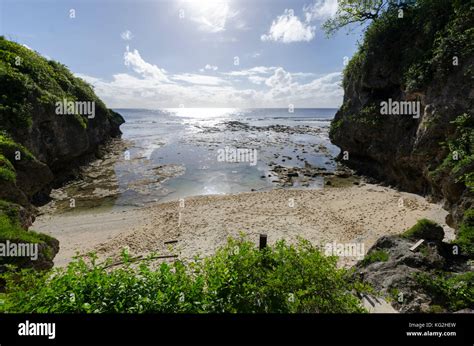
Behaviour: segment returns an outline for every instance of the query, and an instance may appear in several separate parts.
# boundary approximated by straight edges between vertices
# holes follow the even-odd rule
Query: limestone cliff
[[[474,113],[473,109],[474,93],[474,15],[469,1],[422,0],[404,10],[401,16],[398,11],[388,11],[369,25],[358,51],[344,71],[344,100],[331,125],[330,139],[349,155],[345,163],[360,172],[405,190],[425,195],[444,202],[451,215],[448,222],[455,227],[459,225],[466,210],[472,207],[474,183]],[[420,112],[381,114],[381,104],[390,101],[411,101],[420,106]]]
[[[111,138],[121,135],[119,127],[124,121],[120,115],[108,109],[95,94],[91,86],[75,76],[62,64],[46,59],[37,53],[19,44],[0,37],[0,240],[9,239],[51,243],[50,250],[57,251],[58,245],[48,238],[48,242],[39,234],[35,239],[34,232],[25,232],[34,219],[34,204],[45,202],[52,187],[61,183],[74,175],[74,171],[77,167],[93,157],[97,150]],[[55,256],[50,254],[49,261]]]

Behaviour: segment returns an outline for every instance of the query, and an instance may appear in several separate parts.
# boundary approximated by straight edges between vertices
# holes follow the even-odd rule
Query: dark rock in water
[[[341,178],[348,178],[352,176],[352,173],[349,172],[344,170],[340,170],[335,172],[334,171],[334,175]]]

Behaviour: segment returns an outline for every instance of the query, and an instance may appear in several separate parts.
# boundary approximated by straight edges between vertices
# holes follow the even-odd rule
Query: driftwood
[[[171,244],[176,243],[179,241],[177,240],[171,240],[169,241],[165,241],[164,244]]]
[[[413,252],[424,242],[424,239],[421,239],[411,247],[410,248],[409,250]]]
[[[142,255],[129,259],[130,263],[146,260],[160,259],[171,258],[175,258],[179,256],[177,255],[163,255],[147,257],[143,257]],[[108,268],[120,265],[127,263],[123,261],[119,261],[108,265],[104,267],[104,269],[108,269]]]

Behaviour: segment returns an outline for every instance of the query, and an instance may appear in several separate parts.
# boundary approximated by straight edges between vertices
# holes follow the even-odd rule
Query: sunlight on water
[[[240,111],[239,109],[235,108],[166,108],[165,111],[177,116],[182,117],[196,118],[200,119],[217,118],[225,117],[236,113]]]
[[[285,170],[294,167],[302,170],[309,165],[323,168],[327,173],[335,170],[334,158],[339,153],[339,149],[331,145],[328,137],[329,125],[336,111],[335,109],[295,109],[295,113],[289,113],[287,109],[197,108],[168,108],[155,110],[137,109],[124,109],[118,110],[124,117],[126,121],[121,127],[124,139],[130,143],[128,150],[130,159],[120,161],[115,168],[119,189],[115,205],[120,206],[131,205],[135,206],[149,203],[169,201],[196,195],[223,194],[266,190],[282,186],[288,178]],[[251,165],[247,162],[235,162],[219,159],[219,150],[226,148],[256,149],[258,153],[256,165]],[[322,181],[317,177],[301,173],[298,179],[294,178],[293,187],[311,186]],[[279,174],[274,167],[284,167]]]

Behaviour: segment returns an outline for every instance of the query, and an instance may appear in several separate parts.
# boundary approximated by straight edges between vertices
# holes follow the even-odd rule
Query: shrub
[[[365,256],[363,260],[361,262],[363,266],[366,266],[372,263],[379,262],[384,262],[388,260],[390,255],[386,252],[382,250],[377,250],[371,252]]]
[[[415,239],[436,240],[441,241],[444,237],[444,231],[442,227],[435,222],[427,219],[420,219],[416,224],[402,234],[402,237],[411,239]]]
[[[458,234],[457,238],[454,243],[458,244],[461,248],[461,252],[467,255],[472,258],[474,255],[474,209],[472,208],[464,213],[463,219],[458,230]]]
[[[423,273],[416,275],[416,279],[430,295],[433,299],[434,304],[444,307],[452,311],[454,311],[466,308],[474,308],[474,272],[468,272],[461,274],[450,274],[442,273],[434,275]]]
[[[19,242],[23,242],[38,243],[47,240],[49,236],[31,231],[24,230],[18,223],[17,220],[10,218],[7,214],[0,213],[0,242],[7,240]]]
[[[88,260],[76,259],[65,269],[57,269],[42,273],[26,270],[19,274],[4,274],[7,282],[4,310],[8,312],[27,312],[52,313],[79,312],[116,313],[120,312],[135,313],[153,312],[166,313],[268,313],[310,312],[333,313],[366,312],[354,294],[357,291],[367,291],[368,287],[350,278],[350,272],[344,269],[337,269],[337,257],[325,257],[319,250],[304,240],[294,247],[282,241],[261,251],[245,239],[235,240],[230,239],[226,246],[218,250],[216,254],[204,259],[197,258],[190,262],[176,261],[172,264],[164,263],[156,267],[148,260],[138,265],[132,263],[127,253],[123,253],[124,267],[112,270],[107,268],[108,261],[98,264],[95,256],[91,255]]]

